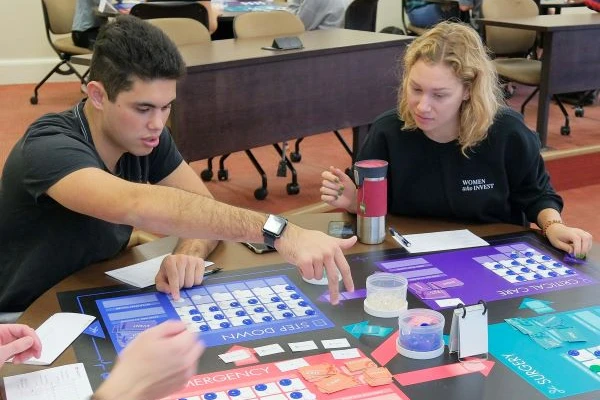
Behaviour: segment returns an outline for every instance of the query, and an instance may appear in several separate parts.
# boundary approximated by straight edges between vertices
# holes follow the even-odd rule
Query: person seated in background
[[[100,0],[77,0],[75,8],[75,12],[73,21],[71,34],[73,42],[76,46],[85,48],[92,49],[97,37],[100,27],[107,22],[107,18],[99,15],[98,10]]]
[[[107,22],[107,18],[98,14],[98,8],[101,0],[77,0],[71,34],[73,42],[76,46],[92,49],[97,37],[100,27]],[[217,11],[212,8],[210,1],[198,1],[208,10],[209,20],[209,25],[208,27],[210,34],[217,30]]]
[[[212,4],[210,0],[208,1],[199,1],[200,5],[201,4],[207,9],[208,13],[208,22],[209,24],[208,29],[211,34],[215,32],[217,30],[218,26],[218,16],[220,12],[223,12],[215,7]]]
[[[306,30],[312,30],[338,28],[342,28],[344,24],[344,18],[347,5],[347,0],[290,0],[288,10],[298,16],[304,24]]]
[[[478,34],[471,27],[458,23],[442,22],[419,37],[407,47],[403,62],[403,77],[399,93],[397,109],[386,112],[375,120],[365,141],[357,156],[357,160],[379,159],[388,161],[388,212],[392,214],[419,217],[448,218],[486,223],[507,223],[524,225],[528,221],[536,223],[553,246],[568,253],[583,256],[592,247],[592,237],[588,232],[566,225],[561,219],[562,200],[552,187],[540,153],[539,137],[526,126],[521,115],[506,106],[503,102],[496,72]],[[336,167],[322,173],[321,199],[332,206],[357,213],[356,187],[347,175]]]
[[[182,237],[173,253],[165,258],[156,277],[156,290],[169,293],[177,300],[180,288],[200,284],[203,278],[205,259],[217,245],[217,239],[267,243],[276,249],[286,261],[297,266],[305,279],[322,278],[324,269],[331,277],[340,272],[347,290],[353,291],[351,272],[342,251],[355,244],[356,238],[338,239],[317,231],[305,230],[281,218],[231,206],[215,201],[200,178],[184,160],[165,125],[176,96],[177,81],[186,72],[184,62],[174,43],[158,28],[141,19],[124,15],[102,26],[95,46],[90,67],[87,98],[65,112],[48,114],[34,122],[8,155],[0,182],[0,310],[7,312],[22,311],[44,292],[66,277],[88,265],[114,257],[127,245],[133,227],[159,234]],[[338,282],[331,281],[330,287],[334,305],[339,301]]]
[[[107,400],[116,399],[139,400],[151,400],[163,398],[182,388],[196,372],[197,362],[205,348],[196,335],[187,331],[182,321],[168,321],[140,333],[119,355],[117,361],[108,377],[95,392],[90,400]],[[17,324],[0,324],[0,368],[9,359],[14,356],[12,363],[19,364],[33,357],[39,359],[43,346],[36,332],[27,325]]]
[[[422,28],[429,28],[444,20],[455,19],[460,19],[460,11],[467,12],[474,10],[477,15],[480,15],[481,4],[481,0],[459,0],[457,9],[455,2],[431,2],[424,0],[405,0],[405,11],[412,25]]]

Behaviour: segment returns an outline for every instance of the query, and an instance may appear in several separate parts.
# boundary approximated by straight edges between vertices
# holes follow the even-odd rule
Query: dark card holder
[[[299,38],[295,36],[290,37],[279,37],[274,39],[272,45],[273,48],[279,50],[303,49],[303,44]]]

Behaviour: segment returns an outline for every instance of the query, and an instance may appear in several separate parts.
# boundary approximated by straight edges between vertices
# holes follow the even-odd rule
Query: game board
[[[168,318],[180,318],[207,343],[207,347],[199,363],[199,376],[188,382],[187,391],[169,399],[207,400],[206,393],[220,393],[218,400],[240,399],[247,395],[254,399],[281,400],[314,392],[310,382],[295,386],[278,384],[281,379],[297,380],[297,372],[276,370],[277,363],[299,358],[312,362],[330,356],[319,340],[346,338],[351,346],[390,370],[396,380],[393,384],[369,389],[346,389],[336,394],[340,399],[357,400],[374,393],[389,399],[499,400],[512,399],[540,400],[560,397],[558,391],[552,394],[526,382],[533,379],[503,355],[514,353],[526,359],[532,368],[543,368],[556,387],[575,400],[599,400],[600,382],[593,375],[600,338],[596,323],[580,323],[598,314],[597,285],[600,271],[596,265],[557,266],[543,264],[562,262],[562,255],[531,233],[487,238],[491,246],[420,255],[408,254],[402,248],[349,255],[356,290],[352,293],[342,290],[341,305],[333,306],[328,302],[327,287],[303,282],[296,267],[286,264],[223,272],[206,277],[203,285],[182,291],[183,302],[175,302],[151,288],[141,290],[122,286],[59,293],[59,301],[63,310],[94,315],[99,319],[73,344],[78,360],[84,363],[93,387],[97,387],[109,372],[119,351],[139,332]],[[415,290],[410,290],[407,298],[409,308],[437,308],[446,317],[445,334],[449,332],[452,308],[435,300],[459,299],[466,303],[475,303],[480,299],[487,300],[490,326],[490,355],[484,373],[461,370],[455,356],[447,353],[433,360],[412,360],[396,353],[394,340],[398,327],[397,318],[374,318],[363,311],[366,277],[382,270],[382,266],[401,273],[431,271],[431,273],[411,279],[411,283],[441,282],[450,297],[440,299],[422,299]],[[555,311],[568,320],[580,324],[589,340],[546,351],[502,321],[506,318],[530,318],[543,311],[547,315]],[[252,364],[232,366],[218,357],[244,346],[249,349],[279,343],[285,351],[277,354],[253,357]],[[366,323],[370,326],[393,328],[388,336],[351,335],[344,327]],[[529,265],[546,266],[535,280],[527,280],[531,272],[513,271],[525,280],[507,279],[515,261]],[[314,340],[319,348],[306,352],[292,352],[287,343]],[[555,379],[553,369],[569,372],[568,386]],[[252,388],[257,385],[279,391],[263,398]],[[268,373],[255,376],[261,368],[268,368]],[[536,303],[548,305],[545,309],[533,307]],[[226,395],[231,389],[237,389],[236,396]],[[245,379],[232,380],[239,373]],[[325,399],[339,399],[328,394]],[[285,310],[276,307],[283,302]],[[520,307],[527,300],[528,307]]]
[[[209,347],[283,335],[333,327],[333,323],[319,311],[306,295],[305,295],[284,276],[273,276],[264,278],[218,284],[209,284],[181,291],[181,298],[177,301],[162,293],[150,293],[135,295],[125,295],[113,298],[96,300],[97,306],[115,347],[118,352],[141,331],[169,319],[182,319],[191,332],[201,332],[204,343]],[[294,329],[288,327],[293,323]]]
[[[457,303],[470,304],[476,303],[480,300],[490,301],[532,295],[557,290],[595,284],[596,280],[579,271],[574,267],[567,264],[526,242],[515,242],[504,245],[483,247],[431,254],[395,260],[386,260],[378,263],[379,268],[384,271],[397,273],[407,278],[409,282],[409,290],[431,308],[436,310],[456,306]]]
[[[557,399],[593,391],[600,390],[600,306],[547,315],[542,316],[548,321],[551,316],[556,317],[555,321],[543,331],[549,332],[550,337],[557,338],[557,330],[564,329],[568,327],[575,328],[577,333],[582,336],[575,342],[562,342],[558,347],[547,349],[536,343],[527,335],[520,332],[505,322],[492,325],[489,330],[490,340],[490,353],[532,386],[549,398]],[[537,327],[545,327],[540,316],[528,319]]]

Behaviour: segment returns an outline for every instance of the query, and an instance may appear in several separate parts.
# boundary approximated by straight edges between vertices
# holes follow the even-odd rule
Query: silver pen
[[[393,228],[389,226],[389,231],[393,238],[395,240],[401,245],[406,247],[410,247],[411,243],[397,231]]]

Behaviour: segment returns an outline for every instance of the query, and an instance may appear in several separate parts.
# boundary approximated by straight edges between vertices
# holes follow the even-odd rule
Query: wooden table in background
[[[539,10],[541,15],[547,15],[550,8],[555,9],[555,14],[561,14],[562,8],[585,7],[584,0],[548,0],[544,1],[536,0],[535,1],[538,5]]]
[[[576,14],[542,15],[534,17],[520,18],[484,18],[479,21],[485,25],[539,31],[543,36],[542,45],[543,49],[542,64],[542,72],[539,96],[536,128],[543,147],[547,145],[549,108],[552,95],[600,88],[600,75],[597,70],[600,63],[600,47],[598,39],[600,35],[600,13],[596,14]],[[577,135],[575,130],[571,135]]]
[[[205,46],[185,46],[180,49],[187,65],[187,76],[177,84],[177,100],[172,113],[173,136],[185,158],[190,161],[198,160],[347,127],[354,127],[354,150],[366,136],[368,125],[382,112],[395,107],[399,77],[399,61],[412,38],[404,36],[339,29],[317,31],[309,31],[298,35],[304,46],[303,50],[273,51],[261,49],[272,44],[273,37],[213,41]]]

